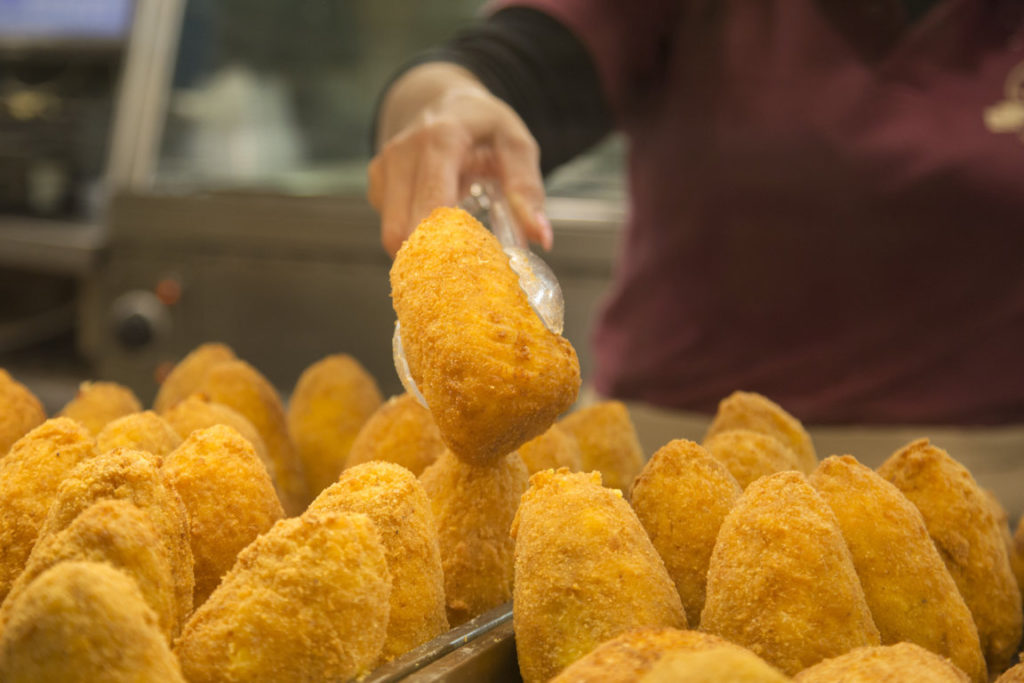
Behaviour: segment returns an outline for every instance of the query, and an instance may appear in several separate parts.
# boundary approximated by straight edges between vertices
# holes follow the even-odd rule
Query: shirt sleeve
[[[563,26],[584,46],[596,70],[604,98],[615,123],[620,125],[645,109],[649,98],[656,95],[665,78],[665,71],[676,28],[683,16],[685,3],[680,0],[496,0],[488,5],[491,12],[512,6],[531,9],[546,14]]]

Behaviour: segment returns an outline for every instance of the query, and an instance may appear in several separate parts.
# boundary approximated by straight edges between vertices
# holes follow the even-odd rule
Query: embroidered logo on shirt
[[[983,116],[985,125],[991,133],[1017,133],[1024,141],[1024,61],[1012,68],[1008,75],[1004,87],[1005,100],[985,109]]]

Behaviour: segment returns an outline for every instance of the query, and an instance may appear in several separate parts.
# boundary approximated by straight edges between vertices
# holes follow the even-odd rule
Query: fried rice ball
[[[713,457],[724,464],[744,489],[751,483],[760,477],[782,471],[799,470],[798,459],[794,451],[772,435],[762,433],[747,429],[735,429],[718,432],[706,440],[703,445]]]
[[[1024,595],[1024,516],[1019,520],[1015,531],[1012,537],[1012,550],[1010,554],[1011,567],[1018,585]]]
[[[640,628],[627,631],[605,641],[563,670],[551,683],[581,683],[600,680],[604,683],[632,683],[651,670],[664,657],[672,652],[707,650],[729,645],[727,641],[714,635],[694,630],[685,630],[674,628]]]
[[[0,602],[7,595],[12,583],[21,572],[35,543],[51,502],[62,480],[81,461],[94,456],[95,441],[87,429],[69,418],[54,418],[46,421],[15,442],[6,456],[0,460],[0,580]]]
[[[1019,589],[1022,589],[1022,579],[1024,579],[1024,567],[1017,555],[1016,545],[1014,539],[1014,532],[1011,526],[1008,512],[996,494],[991,489],[981,488],[982,492],[989,503],[999,529],[1001,537],[1006,547],[1012,571]],[[1024,600],[1024,592],[1021,599]]]
[[[21,592],[10,609],[9,619],[0,639],[0,679],[8,683],[35,683],[42,682],[92,683],[99,681],[114,683],[134,683],[141,681],[185,683],[181,671],[158,624],[156,615],[144,599],[135,581],[122,571],[102,562],[65,561],[47,569]]]
[[[396,254],[390,273],[393,306],[400,324],[401,338],[411,376],[424,397],[448,448],[459,457],[478,464],[497,460],[543,432],[576,400],[581,380],[577,354],[567,339],[548,330],[531,306],[498,240],[468,213],[460,209],[438,208],[422,221]]]
[[[497,461],[481,465],[469,464],[447,451],[421,474],[420,479],[429,499],[438,534],[445,590],[448,622],[454,627],[512,598],[514,542],[509,534],[509,529],[530,477],[521,458],[514,452]]]
[[[879,681],[928,681],[932,683],[967,683],[971,679],[950,661],[916,644],[904,642],[890,645],[857,648],[839,656],[825,660],[799,673],[794,680],[798,683],[832,683],[836,681],[847,683],[875,683]]]
[[[193,431],[219,425],[224,425],[232,428],[236,431],[252,445],[257,455],[273,480],[273,465],[262,438],[250,421],[237,411],[223,404],[211,401],[206,395],[196,393],[178,402],[162,416],[177,432],[183,438],[187,438]]]
[[[142,411],[141,403],[129,388],[113,382],[84,382],[80,384],[77,395],[63,407],[58,415],[76,420],[87,428],[95,436],[110,422],[118,418]]]
[[[635,478],[644,466],[644,454],[627,407],[621,401],[605,400],[579,409],[561,419],[558,425],[577,439],[581,456],[581,472],[600,471],[605,486],[628,493]]]
[[[46,420],[45,410],[38,398],[24,385],[16,380],[4,369],[0,368],[0,459],[8,452],[13,443]]]
[[[0,611],[0,623],[5,623],[11,607],[34,580],[51,567],[66,561],[83,561],[104,562],[124,572],[134,580],[147,604],[154,612],[157,624],[167,640],[171,640],[178,617],[170,559],[166,548],[146,513],[131,502],[120,500],[101,500],[83,511],[67,528],[37,544],[30,555],[24,570],[14,583]]]
[[[635,481],[631,495],[633,509],[665,564],[667,570],[675,585],[692,626],[696,626],[704,605],[707,574],[712,552],[723,520],[741,494],[742,489],[726,467],[695,442],[679,439],[670,442],[655,453]]]
[[[1008,667],[1022,638],[1022,614],[1021,595],[1012,571],[1006,547],[990,502],[968,471],[945,451],[931,444],[928,439],[919,439],[900,449],[879,467],[878,473],[897,487],[920,511],[930,535],[973,616],[990,674],[996,674]]]
[[[449,627],[445,605],[445,590],[438,536],[426,491],[417,478],[407,469],[392,463],[377,461],[362,464],[346,470],[336,483],[324,490],[311,504],[307,513],[334,511],[365,513],[378,527],[392,581],[390,617],[382,657],[389,660],[447,631]]]
[[[182,438],[174,428],[163,418],[152,411],[144,411],[124,416],[111,421],[100,431],[96,438],[96,450],[101,453],[120,447],[145,451],[162,456],[169,453],[181,444]]]
[[[261,435],[273,465],[271,476],[277,487],[280,500],[286,512],[290,515],[301,513],[311,499],[309,495],[301,460],[295,450],[288,433],[285,411],[277,391],[265,377],[249,364],[240,360],[220,362],[208,369],[201,382],[198,390],[209,397],[211,401],[229,406],[247,418]]]
[[[558,471],[544,470],[532,476],[510,530],[515,540],[514,629],[520,671],[526,683],[548,680],[607,640],[626,631],[647,627],[686,628],[686,616],[678,595],[664,565],[632,509],[618,490],[602,486],[599,473],[572,473],[565,468]]]
[[[809,479],[834,512],[850,552],[868,604],[884,645],[906,642],[914,643],[953,661],[977,683],[985,683],[988,677],[976,627],[969,610],[929,535],[922,514],[896,487],[851,456],[832,456],[822,461]]]
[[[564,467],[574,472],[582,470],[582,458],[579,445],[575,438],[556,423],[551,426],[547,431],[521,446],[518,451],[531,475],[543,469],[558,469]]]
[[[217,342],[208,342],[198,346],[177,363],[161,384],[154,399],[153,408],[157,413],[165,413],[186,398],[197,391],[208,370],[217,364],[238,359],[235,353],[228,345]]]
[[[362,463],[377,460],[388,461],[406,467],[417,477],[445,451],[444,441],[429,411],[417,402],[411,394],[406,393],[391,398],[380,406],[355,436],[345,463],[345,469]]]
[[[1008,669],[996,679],[995,683],[1024,683],[1024,662],[1021,662]]]
[[[1017,555],[1013,529],[1010,524],[1009,515],[1006,509],[995,493],[989,489],[981,488],[990,505],[991,510],[994,516],[1007,552],[1013,574],[1018,587],[1022,594],[1022,602],[1024,602],[1024,586],[1022,582],[1024,578],[1024,567]]]
[[[807,475],[817,467],[817,457],[811,438],[799,421],[780,406],[763,395],[751,392],[736,391],[721,401],[703,439],[705,443],[712,437],[721,432],[738,429],[746,429],[773,436],[796,454],[798,469]]]
[[[216,425],[210,428],[193,431],[185,442],[165,459],[161,472],[180,497],[188,514],[191,549],[193,554],[195,582],[193,604],[197,606],[203,603],[234,563],[238,553],[259,535],[269,530],[284,513],[269,476],[250,443],[229,426]]]
[[[355,513],[310,513],[280,521],[239,554],[237,562],[210,597],[191,617],[174,649],[189,683],[340,681],[365,676],[378,661],[386,635],[392,582],[377,528],[367,516]]]
[[[788,675],[859,646],[880,644],[880,637],[867,604],[849,552],[833,512],[800,472],[782,472],[760,478],[749,486],[723,521],[708,570],[706,600],[700,628],[747,648]]]
[[[194,582],[193,563],[186,510],[179,496],[165,480],[159,470],[160,458],[146,452],[126,449],[115,449],[83,461],[68,473],[57,489],[39,533],[39,543],[69,527],[77,517],[95,503],[105,499],[126,500],[141,508],[150,519],[170,558],[176,606],[175,636],[180,630],[181,625],[192,611]]]
[[[727,645],[704,650],[673,652],[668,654],[640,679],[640,683],[719,683],[724,680],[733,683],[784,683],[793,680],[748,650],[737,646]]]
[[[357,360],[345,354],[337,354],[326,357],[307,367],[301,375],[291,395],[287,415],[288,429],[303,464],[311,493],[315,495],[336,481],[344,466],[355,437],[365,423],[381,405],[382,397],[376,382]]]

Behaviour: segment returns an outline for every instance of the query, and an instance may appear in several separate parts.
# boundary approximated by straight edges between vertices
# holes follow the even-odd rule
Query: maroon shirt
[[[713,411],[718,401],[736,388],[764,393],[810,423],[1024,423],[1024,117],[1016,124],[1024,106],[1024,33],[1010,3],[981,0],[945,0],[914,24],[894,30],[899,4],[804,0],[725,0],[711,1],[531,0],[513,3],[542,9],[574,30],[594,56],[612,112],[629,139],[631,211],[614,283],[595,334],[596,386],[602,394],[682,409]]]

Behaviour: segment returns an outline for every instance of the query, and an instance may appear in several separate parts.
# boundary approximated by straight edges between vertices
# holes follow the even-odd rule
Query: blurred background
[[[375,376],[385,396],[401,391],[391,360],[392,311],[387,277],[390,262],[379,243],[379,219],[365,199],[371,121],[377,96],[395,69],[417,52],[440,41],[471,20],[481,4],[475,0],[435,0],[429,3],[379,0],[0,0],[0,364],[37,394],[52,414],[71,398],[82,379],[105,379],[127,384],[148,405],[162,377],[176,360],[203,341],[223,341],[264,373],[287,396],[303,367],[330,353],[350,353]],[[546,257],[562,283],[566,300],[566,334],[579,351],[585,380],[591,364],[587,346],[590,323],[609,280],[624,207],[622,140],[612,138],[549,178],[549,212],[556,231],[556,248]]]

